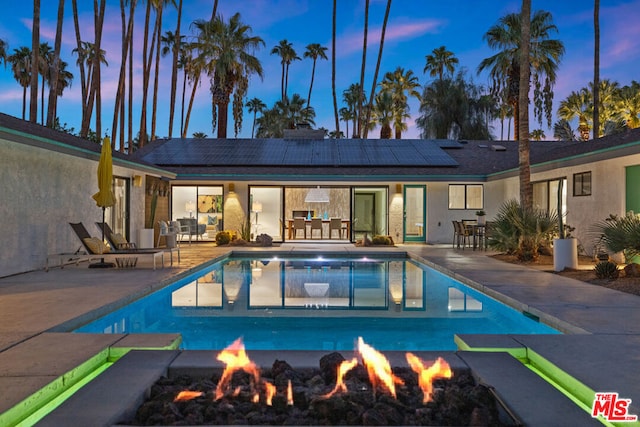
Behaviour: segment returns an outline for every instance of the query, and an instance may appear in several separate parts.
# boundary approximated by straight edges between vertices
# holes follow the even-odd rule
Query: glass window
[[[548,212],[557,211],[558,197],[558,193],[560,189],[560,183],[562,180],[561,205],[562,212],[566,212],[567,181],[565,177],[560,179],[557,179],[532,183],[533,191],[533,204],[535,208]]]
[[[449,209],[465,209],[465,185],[449,185]]]
[[[276,241],[282,241],[283,219],[282,211],[283,199],[283,191],[282,187],[252,187],[250,189],[250,200],[252,231],[253,241],[259,234],[266,234],[272,237]]]
[[[586,196],[591,195],[591,172],[585,172],[581,173],[573,174],[573,184],[574,182],[573,195],[576,196]]]
[[[475,184],[476,185],[458,184],[451,184],[449,187],[449,209],[483,209],[483,185]]]

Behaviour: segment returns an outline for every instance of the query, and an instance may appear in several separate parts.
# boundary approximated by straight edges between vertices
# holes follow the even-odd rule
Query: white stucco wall
[[[0,236],[4,237],[0,248],[0,277],[43,268],[48,254],[77,251],[81,244],[68,222],[83,222],[91,234],[97,235],[98,229],[93,222],[102,220],[102,210],[97,207],[91,196],[97,192],[97,160],[88,159],[0,139],[0,181],[2,185],[0,193]],[[143,222],[144,197],[137,196],[143,192],[143,188],[132,189],[131,206],[132,229]],[[114,175],[129,177],[133,175],[133,171],[114,165]]]

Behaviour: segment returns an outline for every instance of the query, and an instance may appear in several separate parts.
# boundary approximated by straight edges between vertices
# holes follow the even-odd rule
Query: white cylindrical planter
[[[138,240],[137,244],[138,248],[154,248],[154,229],[148,229],[138,229]]]
[[[553,239],[553,246],[554,271],[563,271],[565,268],[578,269],[578,259],[577,240],[574,238],[568,238],[566,239]]]

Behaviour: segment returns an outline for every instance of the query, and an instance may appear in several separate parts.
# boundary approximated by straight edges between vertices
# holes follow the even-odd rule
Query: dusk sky
[[[459,0],[440,1],[394,0],[391,7],[379,77],[399,66],[414,72],[422,85],[431,81],[431,77],[423,73],[426,55],[442,45],[453,52],[476,84],[487,85],[487,74],[477,75],[476,70],[481,60],[494,54],[482,37],[504,14],[519,11],[521,1]],[[251,80],[247,99],[258,97],[269,107],[280,97],[281,58],[269,53],[283,38],[289,40],[301,58],[309,43],[318,43],[329,48],[327,61],[318,60],[311,104],[316,110],[316,126],[334,130],[334,121],[331,87],[331,62],[332,0],[219,0],[219,12],[226,18],[239,11],[243,22],[253,27],[253,34],[264,39],[266,45],[256,53],[264,68],[264,80],[254,76]],[[559,31],[555,37],[563,41],[566,51],[561,63],[554,92],[554,122],[558,103],[572,91],[586,86],[593,77],[593,1],[575,0],[532,0],[532,10],[549,10]],[[610,79],[624,85],[640,80],[640,0],[603,0],[600,6],[601,44],[601,79]],[[364,18],[364,0],[339,0],[337,16],[337,94],[340,109],[343,89],[359,81],[362,54],[362,34]],[[103,40],[109,66],[102,68],[103,132],[110,128],[120,58],[121,40],[119,1],[108,0]],[[71,1],[66,1],[62,56],[74,76],[74,82],[59,101],[58,113],[61,122],[79,131],[81,118],[79,73],[71,52],[75,45]],[[0,19],[0,38],[8,43],[8,55],[21,46],[31,46],[32,1],[21,1],[6,9]],[[369,93],[373,76],[386,0],[370,0],[369,27],[365,89]],[[21,118],[22,92],[9,67],[0,70],[0,111]],[[199,131],[213,137],[208,79],[204,79],[197,95],[189,128],[189,135]],[[171,64],[168,55],[161,64],[158,136],[167,136],[168,126]],[[288,93],[307,97],[312,67],[310,58],[291,63]],[[214,0],[183,0],[182,34],[191,35],[190,24],[197,19],[209,19]],[[41,41],[54,45],[57,1],[41,1]],[[83,40],[93,40],[93,1],[78,0],[82,10],[80,18]],[[138,5],[135,27],[136,35],[135,65],[139,75],[141,67],[142,35],[145,5]],[[413,123],[419,112],[419,104],[415,100],[410,103],[412,117],[403,138],[418,138],[420,133]],[[176,9],[167,9],[163,16],[163,31],[175,31]],[[250,137],[253,116],[245,111],[243,128],[239,137]],[[553,139],[553,132],[544,123],[543,128],[548,139]],[[500,139],[500,125],[495,123],[492,134]],[[174,128],[179,130],[180,122],[178,105]],[[233,137],[233,125],[230,117],[228,135]],[[530,130],[539,128],[537,122],[531,121]],[[141,99],[140,82],[134,92]],[[377,138],[380,132],[377,128],[369,137]]]

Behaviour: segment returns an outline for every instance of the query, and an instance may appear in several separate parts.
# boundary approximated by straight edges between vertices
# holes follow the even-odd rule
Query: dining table
[[[294,229],[293,225],[295,220],[293,218],[287,219],[287,223],[288,239],[290,240],[294,239]],[[351,234],[351,221],[348,219],[341,219],[342,226],[346,225],[346,234],[348,239]],[[325,224],[328,226],[330,222],[331,218],[322,218],[323,229]],[[311,222],[311,218],[304,218],[306,227],[310,227]],[[329,233],[329,239],[331,236]]]

